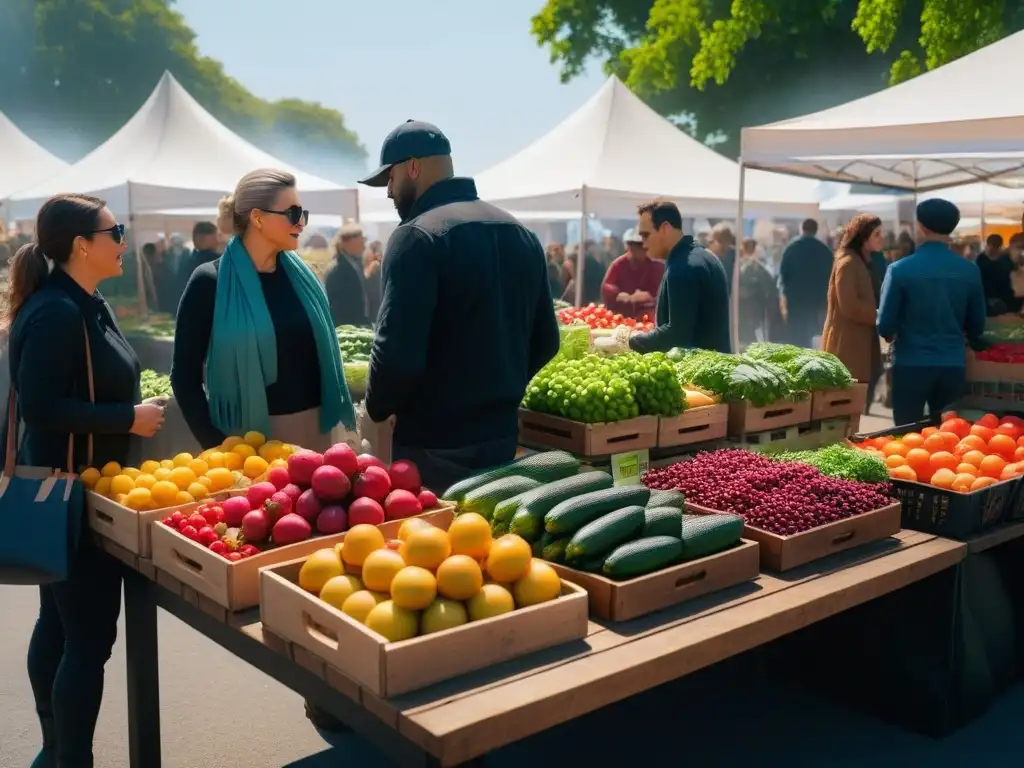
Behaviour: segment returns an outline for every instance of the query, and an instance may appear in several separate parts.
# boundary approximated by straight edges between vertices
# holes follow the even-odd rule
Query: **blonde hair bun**
[[[235,234],[235,199],[234,195],[227,195],[220,199],[218,206],[217,226],[221,233],[225,235],[231,235]]]

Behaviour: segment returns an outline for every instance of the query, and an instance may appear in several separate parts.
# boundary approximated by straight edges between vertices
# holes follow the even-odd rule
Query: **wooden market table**
[[[304,650],[264,631],[256,609],[232,614],[154,568],[152,564],[104,541],[104,548],[132,567],[125,580],[125,622],[128,693],[130,765],[134,768],[159,768],[161,760],[157,607],[161,607],[240,658],[335,715],[401,765],[461,765],[474,762],[488,752],[767,643],[829,617],[958,565],[966,555],[966,544],[906,530],[895,538],[839,554],[780,576],[762,575],[755,581],[623,624],[590,623],[587,639],[542,651],[386,701],[372,694]]]

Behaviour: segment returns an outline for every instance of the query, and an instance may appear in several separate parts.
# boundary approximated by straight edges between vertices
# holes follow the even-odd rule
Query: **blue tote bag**
[[[7,433],[3,467],[0,476],[0,529],[19,531],[19,536],[0,537],[0,584],[42,584],[66,579],[82,532],[84,511],[84,490],[74,471],[74,434],[68,436],[66,469],[23,466],[17,465],[17,399],[12,376],[8,406]],[[90,402],[94,402],[95,397],[91,353],[87,331],[85,345]],[[87,464],[92,464],[93,439],[89,434]]]

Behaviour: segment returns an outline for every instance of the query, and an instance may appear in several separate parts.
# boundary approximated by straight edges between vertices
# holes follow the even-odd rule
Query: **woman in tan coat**
[[[855,380],[868,383],[881,366],[880,340],[876,328],[876,301],[869,264],[872,252],[881,250],[884,243],[881,221],[878,217],[867,214],[857,214],[846,227],[836,255],[828,287],[827,310],[823,336],[823,349],[835,355],[847,366]]]

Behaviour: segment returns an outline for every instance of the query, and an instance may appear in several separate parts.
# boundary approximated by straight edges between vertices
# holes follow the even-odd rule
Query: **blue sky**
[[[269,99],[296,97],[319,102],[341,110],[375,162],[382,138],[407,117],[435,122],[451,140],[457,173],[474,174],[527,145],[581,105],[605,80],[597,61],[586,74],[563,86],[556,70],[529,32],[530,17],[543,6],[543,0],[509,0],[484,2],[469,0],[302,0],[289,7],[280,0],[248,0],[243,4],[206,0],[179,0],[174,4],[197,34],[200,51],[222,61],[227,72],[257,95]]]

